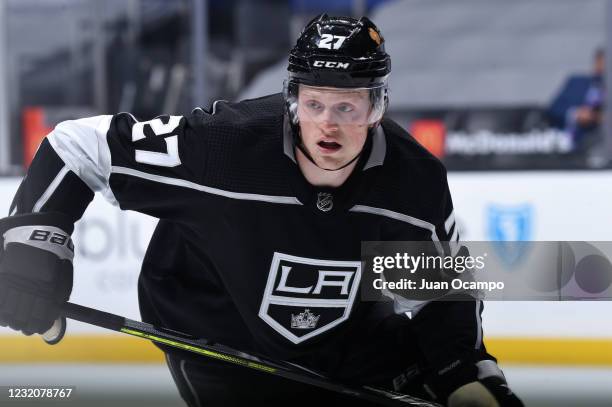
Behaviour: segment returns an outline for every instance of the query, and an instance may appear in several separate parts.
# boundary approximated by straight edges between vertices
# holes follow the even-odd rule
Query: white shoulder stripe
[[[111,169],[111,173],[128,175],[147,180],[164,184],[177,186],[191,189],[215,195],[223,196],[232,199],[245,200],[260,201],[273,203],[303,205],[296,197],[263,195],[247,193],[241,193],[228,191],[199,184],[189,181],[181,179],[162,176],[151,174],[128,168],[123,167],[113,166]]]
[[[447,234],[451,232],[450,231],[452,227],[455,222],[454,209],[445,221],[445,230]]]
[[[32,212],[40,212],[41,208],[45,205],[50,198],[57,189],[63,180],[70,170],[64,165],[50,184],[41,196],[37,201],[33,207]]]
[[[414,217],[397,212],[386,209],[361,205],[355,205],[348,211],[355,212],[359,212],[375,214],[388,217],[408,223],[422,228],[431,231],[433,241],[439,241],[439,240],[435,231],[435,226],[428,222]]]

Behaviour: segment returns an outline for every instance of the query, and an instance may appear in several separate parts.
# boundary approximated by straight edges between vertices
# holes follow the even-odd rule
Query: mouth
[[[342,146],[342,145],[336,142],[332,141],[326,141],[322,140],[317,143],[317,144],[320,150],[325,153],[332,153],[338,151]]]

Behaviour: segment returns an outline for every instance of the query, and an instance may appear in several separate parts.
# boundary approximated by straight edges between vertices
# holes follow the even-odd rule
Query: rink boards
[[[500,240],[507,238],[526,240],[608,240],[612,226],[609,205],[612,200],[612,172],[539,172],[449,173],[449,181],[462,240]],[[485,338],[489,347],[503,362],[612,366],[612,324],[608,323],[612,310],[612,302],[487,302],[484,317]],[[76,250],[75,267],[75,283],[71,301],[138,319],[136,284],[141,260],[156,222],[153,218],[137,213],[120,211],[97,196],[76,228],[74,236]],[[48,361],[155,362],[163,360],[152,345],[143,346],[138,340],[115,335],[86,325],[71,323],[67,340],[51,351],[36,338],[25,338],[0,328],[0,342],[12,352],[0,351],[0,362]],[[0,213],[6,214],[19,182],[17,178],[2,178],[0,182]],[[114,352],[101,351],[110,347]]]

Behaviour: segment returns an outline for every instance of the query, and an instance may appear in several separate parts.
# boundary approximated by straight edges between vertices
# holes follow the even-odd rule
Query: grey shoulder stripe
[[[429,222],[407,215],[386,209],[361,205],[355,205],[348,211],[355,212],[368,213],[383,216],[404,222],[428,230],[431,234],[431,239],[434,243],[438,251],[442,253],[443,251],[440,241],[436,233],[435,226]]]
[[[41,196],[37,201],[33,207],[32,212],[40,212],[41,208],[45,205],[53,194],[57,189],[63,180],[70,170],[69,170],[65,164]]]
[[[124,167],[112,166],[111,173],[128,175],[147,180],[164,184],[177,186],[191,189],[211,194],[239,200],[246,200],[259,201],[282,204],[286,204],[303,205],[296,197],[282,196],[275,196],[245,193],[232,192],[195,183],[186,180],[156,175]]]
[[[294,151],[294,142],[288,118],[286,114],[283,121],[283,150],[285,155],[290,158],[293,162],[297,164]]]
[[[372,137],[372,149],[368,160],[364,166],[362,172],[370,168],[383,165],[385,159],[386,153],[386,137],[384,131],[381,126],[378,126]]]

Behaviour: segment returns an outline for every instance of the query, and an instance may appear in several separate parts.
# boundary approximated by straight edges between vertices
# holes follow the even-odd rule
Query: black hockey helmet
[[[384,48],[384,40],[378,29],[366,16],[358,20],[350,17],[330,17],[322,13],[307,24],[290,53],[288,66],[289,80],[308,85],[356,88],[384,84],[391,69],[391,61]]]
[[[299,121],[296,112],[298,89],[299,85],[308,86],[353,89],[369,89],[372,108],[368,120],[369,124],[379,123],[388,105],[387,79],[391,69],[391,60],[384,48],[384,39],[376,26],[369,18],[363,17],[358,20],[350,17],[330,17],[326,14],[321,14],[309,22],[305,27],[289,55],[288,77],[284,85],[284,93],[288,111],[292,124],[296,125]]]

